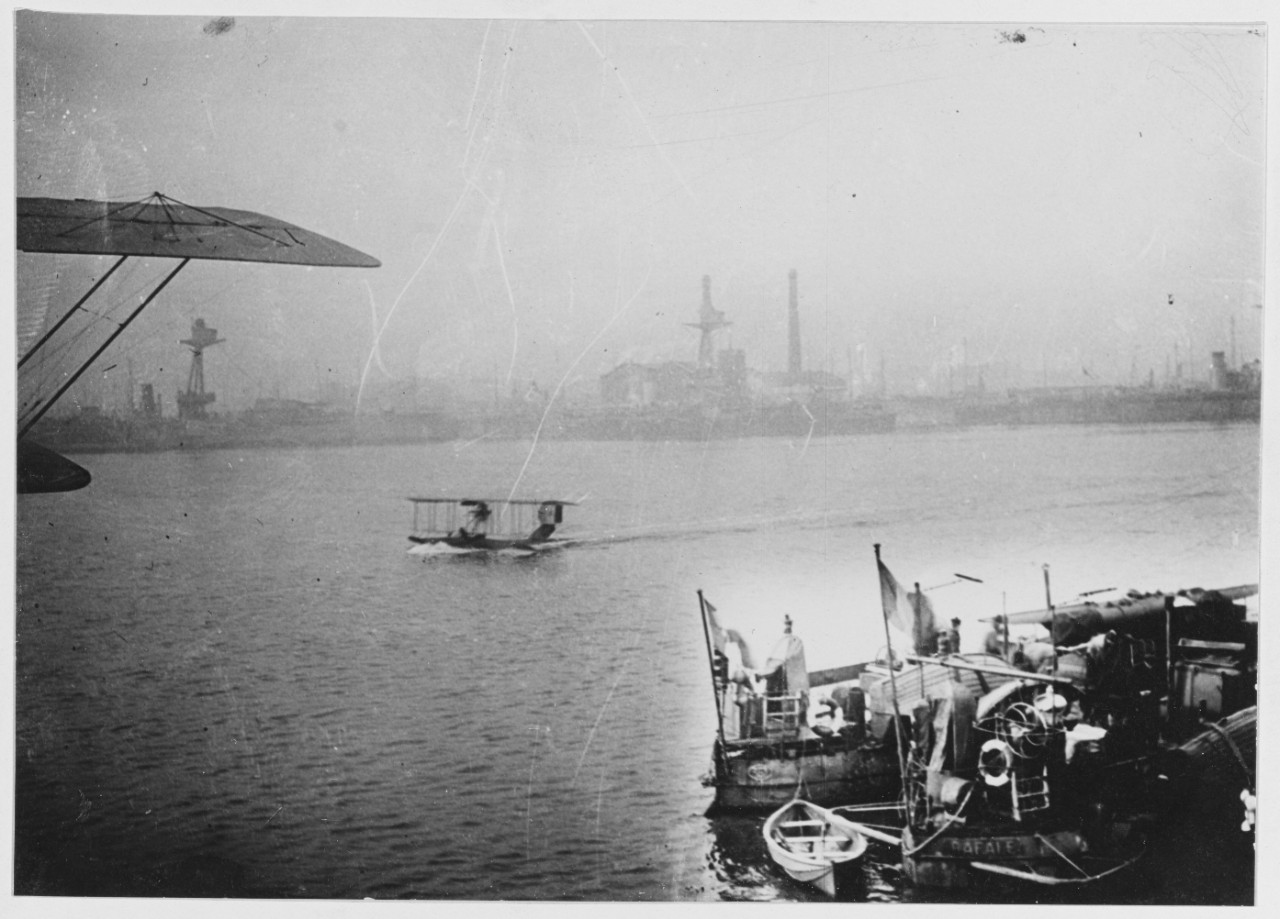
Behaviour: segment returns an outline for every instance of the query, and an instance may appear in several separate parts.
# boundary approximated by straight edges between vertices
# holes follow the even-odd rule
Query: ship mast
[[[217,338],[216,330],[206,326],[203,318],[197,318],[193,324],[191,337],[180,341],[191,348],[193,356],[186,391],[178,393],[179,417],[183,419],[200,419],[205,417],[207,405],[215,401],[217,394],[205,390],[203,370],[203,350],[226,339]]]
[[[703,294],[698,323],[686,323],[687,326],[701,330],[698,358],[698,370],[710,370],[714,364],[713,332],[731,325],[724,317],[724,312],[713,308],[711,301],[711,280],[709,275],[704,275],[702,280]]]

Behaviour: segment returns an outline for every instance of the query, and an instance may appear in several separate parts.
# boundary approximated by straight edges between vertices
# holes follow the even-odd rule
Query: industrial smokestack
[[[793,268],[789,273],[789,286],[790,290],[789,309],[789,338],[788,371],[791,376],[799,376],[802,371],[798,301],[797,271]]]

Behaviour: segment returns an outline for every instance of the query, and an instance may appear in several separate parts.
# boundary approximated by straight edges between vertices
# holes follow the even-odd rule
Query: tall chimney
[[[789,309],[789,336],[788,373],[794,377],[800,375],[802,370],[798,300],[797,275],[796,269],[792,269],[789,273],[789,286],[790,290]]]

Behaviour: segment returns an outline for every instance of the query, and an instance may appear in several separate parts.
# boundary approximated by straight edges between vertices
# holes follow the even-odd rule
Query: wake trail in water
[[[577,547],[596,548],[628,543],[690,540],[739,533],[775,532],[781,537],[801,532],[873,528],[883,525],[886,521],[876,519],[826,515],[819,517],[799,513],[766,517],[736,518],[699,522],[694,524],[656,525],[625,529],[603,534],[587,534],[564,539],[565,543]]]
[[[810,514],[798,512],[793,514],[744,518],[730,518],[693,524],[655,525],[625,529],[599,534],[591,533],[554,539],[544,543],[498,549],[452,547],[444,544],[416,545],[406,550],[407,554],[426,559],[522,558],[539,557],[567,548],[582,549],[602,549],[624,544],[673,542],[702,539],[730,534],[773,532],[781,537],[798,533],[830,530],[873,529],[884,524],[884,520],[828,515],[816,518]]]

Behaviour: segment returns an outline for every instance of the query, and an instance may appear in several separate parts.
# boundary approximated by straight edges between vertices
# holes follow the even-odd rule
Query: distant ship
[[[141,406],[116,415],[88,405],[72,416],[44,416],[33,430],[42,442],[59,451],[74,453],[142,452],[260,447],[297,447],[413,443],[454,440],[464,432],[460,422],[447,413],[425,411],[356,413],[339,411],[326,404],[279,398],[261,398],[248,410],[226,413],[211,413],[207,407],[216,401],[216,395],[204,387],[203,350],[224,341],[200,319],[195,320],[190,338],[181,341],[191,349],[192,361],[186,389],[177,393],[178,416],[163,416],[158,395],[151,384],[141,384]]]
[[[553,435],[566,439],[601,440],[649,440],[694,441],[756,437],[821,437],[891,432],[895,426],[895,415],[876,401],[815,402],[807,405],[795,401],[775,405],[734,407],[688,405],[605,409],[564,415]]]
[[[731,325],[722,311],[712,307],[710,277],[702,278],[703,295],[698,322],[685,324],[700,331],[697,362],[623,363],[601,377],[601,407],[593,410],[567,411],[554,414],[542,428],[544,436],[593,440],[656,440],[693,441],[775,436],[818,437],[889,432],[895,429],[896,417],[879,399],[851,396],[849,382],[825,371],[802,370],[796,271],[790,271],[789,344],[787,371],[771,373],[749,370],[742,349],[715,349],[714,334]]]
[[[600,377],[600,403],[594,407],[570,406],[551,400],[534,383],[523,399],[514,398],[497,410],[461,413],[456,411],[342,412],[326,404],[285,399],[259,399],[252,409],[225,414],[209,411],[217,397],[204,386],[203,351],[224,341],[198,318],[189,337],[181,341],[192,353],[187,389],[177,394],[178,417],[162,417],[159,398],[148,383],[142,386],[141,408],[111,414],[88,406],[75,415],[42,419],[39,433],[44,442],[68,452],[132,452],[253,447],[285,447],[439,442],[467,438],[588,440],[642,440],[697,441],[762,437],[806,438],[893,432],[897,415],[878,398],[852,395],[848,381],[823,370],[801,370],[797,281],[792,270],[788,370],[762,373],[748,369],[742,349],[715,349],[714,333],[730,326],[723,312],[711,307],[710,277],[703,277],[703,297],[698,322],[686,324],[701,331],[697,362],[624,363]]]
[[[312,403],[275,399],[259,401],[253,409],[227,414],[209,415],[202,419],[149,416],[137,412],[120,418],[88,406],[72,417],[47,416],[33,429],[42,442],[62,452],[75,453],[154,452],[177,450],[235,449],[251,447],[293,448],[366,444],[407,444],[454,440],[463,434],[462,422],[446,413],[424,412],[385,412],[354,415]]]
[[[1097,386],[1012,389],[1002,398],[967,397],[954,404],[955,422],[961,425],[1120,424],[1215,422],[1259,422],[1261,414],[1261,366],[1257,360],[1238,371],[1228,370],[1223,352],[1213,352],[1211,378],[1207,387],[1115,387]]]

